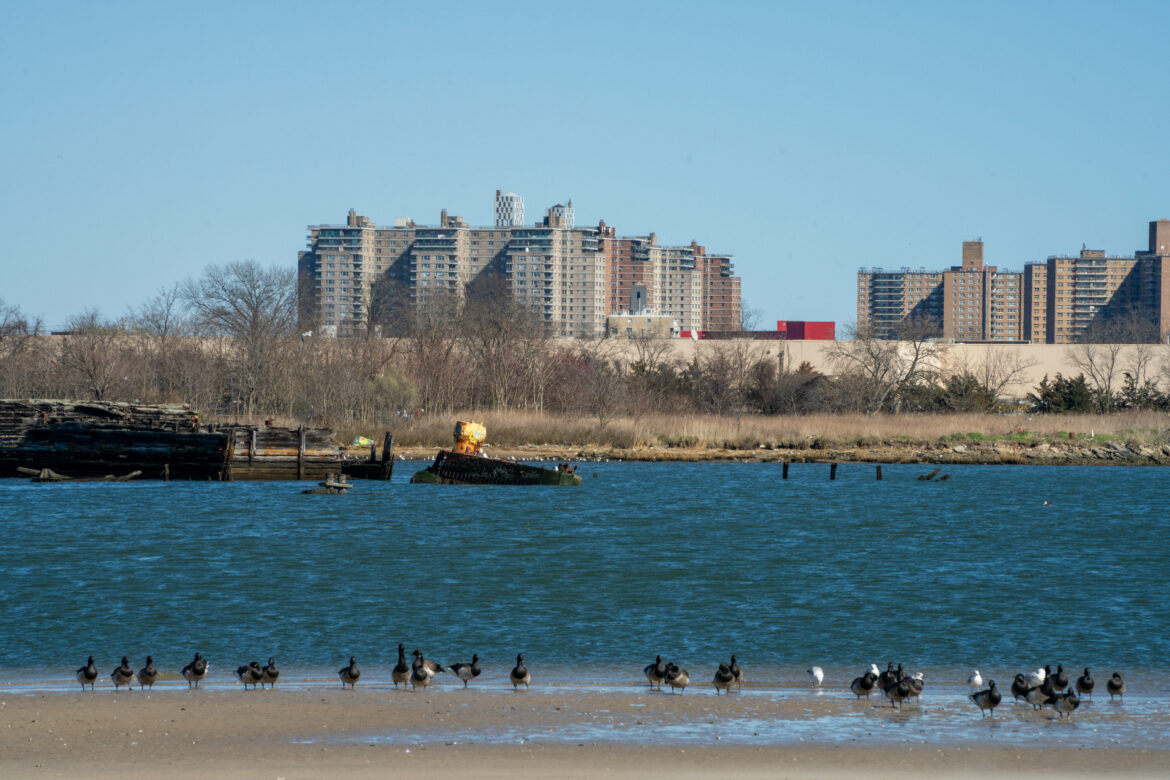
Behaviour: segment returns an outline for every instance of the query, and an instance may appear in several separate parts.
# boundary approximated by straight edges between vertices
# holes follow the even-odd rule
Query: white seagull
[[[979,670],[975,669],[967,681],[969,688],[973,691],[980,689],[984,683]]]
[[[823,681],[824,675],[823,669],[818,666],[812,666],[807,671],[807,673],[814,686],[819,687]]]

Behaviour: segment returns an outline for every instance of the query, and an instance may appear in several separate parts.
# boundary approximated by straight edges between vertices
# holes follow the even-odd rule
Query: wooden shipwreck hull
[[[441,450],[428,468],[416,473],[410,481],[417,483],[532,485],[581,485],[581,477],[569,472],[533,466],[517,462],[460,453],[449,450]]]
[[[348,462],[328,429],[233,425],[219,427],[202,425],[198,417],[189,407],[176,405],[154,406],[112,402],[80,402],[56,400],[0,401],[0,477],[22,477],[18,469],[49,470],[78,479],[139,471],[143,479],[218,480],[320,480],[328,473],[343,473]],[[364,476],[387,478],[391,463],[360,466]]]

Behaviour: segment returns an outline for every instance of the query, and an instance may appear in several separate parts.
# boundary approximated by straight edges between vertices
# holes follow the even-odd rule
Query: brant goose
[[[854,678],[850,685],[850,689],[855,695],[859,699],[863,696],[868,699],[875,687],[877,676],[871,671],[867,671],[860,677]]]
[[[347,683],[352,690],[360,677],[360,671],[353,656],[351,656],[348,665],[338,670],[338,674],[344,688]]]
[[[115,686],[116,692],[123,684],[130,690],[132,690],[132,682],[134,678],[134,671],[130,665],[128,657],[123,656],[122,661],[120,666],[113,670],[111,674],[111,678]]]
[[[248,664],[237,667],[236,676],[244,686],[247,691],[249,683],[253,686],[253,691],[263,677],[263,670],[258,661],[253,661]]]
[[[270,657],[266,666],[262,668],[261,688],[267,683],[274,688],[280,673],[274,662],[274,658]]]
[[[1000,704],[1002,697],[997,688],[994,680],[990,680],[988,689],[969,694],[968,698],[979,707],[981,711],[981,715],[985,717],[989,712],[994,718],[994,708]]]
[[[1091,698],[1095,683],[1090,673],[1090,669],[1086,667],[1083,675],[1076,680],[1076,691],[1080,694],[1085,695]]]
[[[734,678],[735,683],[738,687],[742,687],[744,680],[744,676],[742,668],[738,665],[736,657],[734,654],[731,656],[729,668]]]
[[[687,671],[681,669],[673,663],[669,663],[666,668],[665,679],[666,683],[672,687],[672,693],[677,689],[682,689],[683,694],[689,682],[689,675]]]
[[[1112,701],[1115,695],[1120,696],[1123,700],[1126,689],[1126,684],[1119,673],[1114,672],[1109,680],[1107,680],[1106,687]]]
[[[93,656],[89,656],[85,665],[77,669],[76,676],[77,680],[81,683],[83,689],[88,684],[93,691],[94,685],[98,676],[98,672],[95,665]]]
[[[515,690],[520,684],[524,684],[527,689],[531,680],[530,672],[526,668],[523,663],[523,654],[518,654],[516,666],[511,671],[510,678]]]
[[[157,669],[154,667],[152,656],[148,656],[146,660],[146,666],[138,671],[137,677],[141,687],[151,688],[158,677]]]
[[[1063,691],[1069,687],[1069,681],[1067,676],[1063,670],[1063,666],[1058,664],[1057,670],[1052,676],[1053,687],[1058,691]]]
[[[721,662],[713,678],[713,684],[718,696],[721,690],[729,692],[735,681],[734,675],[731,671],[729,664],[725,662]]]
[[[208,663],[197,651],[192,661],[181,669],[181,674],[189,682],[189,690],[192,686],[197,688],[200,681],[205,677],[209,667]]]
[[[480,675],[482,670],[478,662],[478,655],[474,653],[471,664],[458,663],[449,667],[458,679],[462,680],[465,688],[470,680]]]
[[[644,674],[648,680],[651,688],[654,688],[656,684],[660,691],[665,674],[666,666],[662,660],[660,655],[657,655],[655,661],[644,667]]]
[[[398,661],[396,665],[392,670],[392,679],[396,688],[400,683],[405,685],[410,679],[412,671],[410,666],[406,665],[405,658],[404,647],[402,643],[398,644]]]
[[[1063,718],[1066,714],[1071,721],[1071,715],[1079,705],[1080,701],[1076,693],[1070,690],[1063,694],[1057,693],[1053,701],[1053,707],[1058,713],[1058,718]]]

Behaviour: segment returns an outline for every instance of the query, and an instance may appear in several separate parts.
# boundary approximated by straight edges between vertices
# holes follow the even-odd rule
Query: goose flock
[[[1091,699],[1096,685],[1088,667],[1072,681],[1061,664],[1054,673],[1050,666],[1015,674],[1010,689],[1013,700],[1029,703],[1036,710],[1049,706],[1062,718],[1070,718],[1085,697]],[[892,708],[899,709],[909,698],[918,701],[925,686],[925,673],[909,674],[902,665],[889,662],[884,672],[874,663],[849,683],[849,691],[859,699],[878,694],[890,701]],[[466,687],[482,673],[478,653],[473,655],[470,663],[456,663],[445,667],[416,649],[412,652],[413,660],[408,666],[404,644],[398,644],[398,661],[391,671],[393,686],[411,684],[412,691],[429,686],[440,673],[449,672]],[[688,671],[658,655],[642,669],[651,689],[661,691],[664,683],[674,692],[684,693],[691,680]],[[150,689],[160,677],[151,656],[147,656],[145,666],[135,672],[127,656],[122,656],[121,664],[109,674],[115,690],[132,690],[135,679],[140,687]],[[985,689],[981,671],[975,669],[966,681],[970,692],[967,697],[985,716],[991,716],[1004,699],[994,679],[988,681]],[[237,667],[234,673],[245,689],[274,687],[280,674],[273,657],[263,667],[257,660]],[[719,663],[712,681],[716,695],[728,694],[744,685],[744,673],[734,654],[729,661]],[[190,688],[197,688],[210,669],[209,662],[196,651],[192,660],[179,671]],[[530,686],[532,677],[520,652],[508,677],[513,689]],[[94,690],[99,674],[92,655],[76,671],[76,678],[84,689]],[[355,658],[351,656],[348,663],[337,671],[343,687],[354,688],[362,675]],[[1124,699],[1126,684],[1120,673],[1114,672],[1104,686],[1111,699]],[[813,686],[819,688],[825,679],[824,669],[813,665],[806,672]]]

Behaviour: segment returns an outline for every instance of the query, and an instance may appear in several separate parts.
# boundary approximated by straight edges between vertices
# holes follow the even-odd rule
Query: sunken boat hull
[[[579,475],[558,469],[549,469],[510,461],[455,452],[450,450],[441,450],[430,467],[416,473],[410,481],[414,483],[449,484],[547,485],[580,485],[582,480]]]

